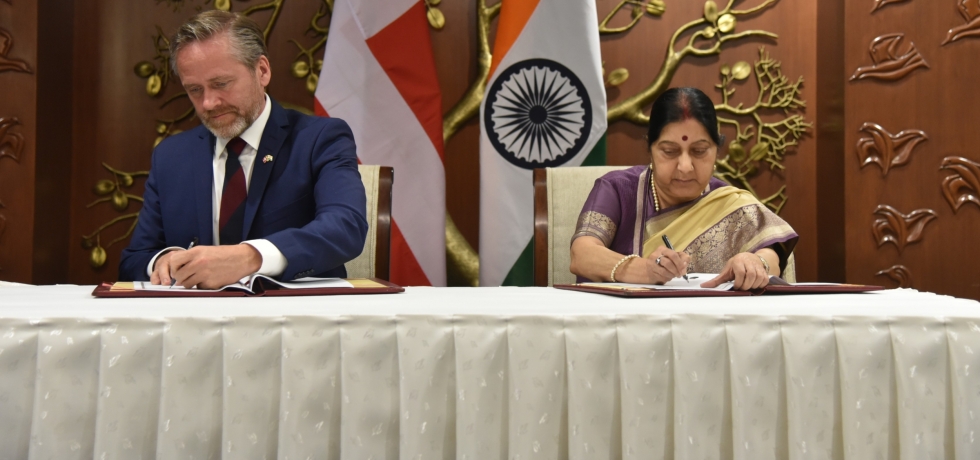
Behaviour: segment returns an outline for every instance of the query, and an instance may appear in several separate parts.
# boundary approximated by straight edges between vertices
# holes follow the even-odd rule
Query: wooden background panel
[[[846,166],[847,272],[849,281],[894,286],[898,283],[876,273],[897,265],[906,267],[914,288],[980,299],[980,259],[973,243],[980,219],[980,207],[969,203],[955,213],[941,192],[942,179],[951,173],[939,169],[944,157],[957,156],[980,162],[980,131],[972,127],[980,112],[975,99],[972,78],[980,68],[975,58],[980,49],[980,40],[972,37],[941,47],[948,30],[965,22],[956,9],[956,0],[937,2],[912,2],[890,5],[870,15],[872,1],[847,3],[845,69],[849,76],[858,68],[873,63],[867,47],[877,36],[894,33],[905,33],[905,41],[896,49],[902,55],[913,42],[928,65],[929,69],[918,69],[899,81],[862,80],[846,84]],[[893,134],[906,130],[923,130],[929,138],[913,150],[906,165],[892,167],[886,176],[876,164],[861,168],[856,143],[868,134],[858,131],[867,122],[877,123]],[[920,242],[909,242],[900,253],[896,244],[886,243],[879,248],[872,229],[877,217],[874,213],[878,205],[889,205],[905,215],[917,210],[933,210],[936,218],[923,226]],[[912,234],[915,225],[891,224],[882,227],[887,233],[904,236]]]
[[[0,279],[17,282],[31,282],[34,208],[34,177],[37,124],[36,103],[37,93],[36,80],[37,46],[37,8],[35,2],[15,2],[11,4],[0,2],[0,27],[12,37],[12,45],[2,57],[6,60],[24,61],[29,67],[30,73],[10,70],[0,72],[0,119],[17,118],[20,123],[7,129],[8,138],[0,139],[1,143],[18,135],[24,140],[17,161],[9,156],[0,156],[0,213],[2,233],[0,233]],[[12,155],[17,153],[7,146],[0,154]]]

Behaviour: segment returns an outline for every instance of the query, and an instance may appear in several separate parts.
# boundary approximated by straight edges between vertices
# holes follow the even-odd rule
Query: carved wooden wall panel
[[[36,111],[36,83],[35,66],[37,2],[22,1],[16,2],[0,3],[0,279],[21,282],[31,282],[34,207],[33,192],[34,186]]]
[[[971,76],[980,72],[980,62],[974,58],[980,49],[980,40],[968,39],[970,33],[964,29],[947,37],[950,25],[962,20],[956,13],[960,5],[977,3],[953,0],[891,2],[847,2],[845,8],[846,45],[845,69],[859,69],[845,87],[845,144],[853,150],[845,156],[846,269],[848,282],[900,286],[980,299],[980,255],[972,243],[980,223],[978,171],[980,131],[972,128],[972,120],[980,118],[980,106],[972,96],[976,87]],[[868,42],[873,64],[868,66]],[[866,168],[873,162],[881,168]]]

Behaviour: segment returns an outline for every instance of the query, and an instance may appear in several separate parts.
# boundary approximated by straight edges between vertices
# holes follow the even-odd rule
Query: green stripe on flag
[[[606,166],[606,159],[607,141],[606,134],[604,133],[587,156],[581,165],[582,166]]]
[[[501,286],[534,286],[533,268],[534,240],[533,236],[503,281]]]
[[[534,242],[533,237],[526,246],[508,273],[502,283],[503,286],[534,286]],[[606,165],[606,159],[607,141],[606,134],[602,135],[581,165],[582,166],[602,166]]]

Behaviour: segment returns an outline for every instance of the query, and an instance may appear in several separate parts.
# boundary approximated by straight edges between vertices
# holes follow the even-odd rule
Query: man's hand
[[[708,288],[712,288],[728,281],[733,281],[733,288],[736,290],[746,290],[757,289],[766,286],[769,281],[769,275],[766,271],[765,267],[761,260],[759,255],[747,252],[737,254],[728,260],[722,272],[716,277],[706,282],[701,284],[701,287]]]
[[[171,275],[169,261],[170,257],[181,249],[172,250],[165,253],[157,258],[150,278],[151,284],[158,285],[171,285],[172,280]]]
[[[165,267],[179,285],[189,288],[195,286],[205,289],[216,289],[237,282],[242,278],[257,272],[261,266],[262,260],[261,256],[255,248],[248,244],[221,246],[200,246],[184,251],[177,251],[168,253],[158,259],[154,275],[160,271],[161,267]],[[161,282],[169,283],[169,275],[165,281],[160,275]],[[166,263],[160,261],[167,256]]]

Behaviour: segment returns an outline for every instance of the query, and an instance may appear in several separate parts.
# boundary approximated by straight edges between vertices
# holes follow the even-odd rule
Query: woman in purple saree
[[[713,103],[705,94],[695,88],[673,88],[663,93],[653,105],[647,137],[651,154],[651,164],[610,173],[598,179],[581,212],[571,246],[571,271],[581,278],[597,281],[660,284],[688,273],[716,273],[720,275],[701,285],[708,288],[730,280],[736,289],[754,289],[767,285],[770,275],[780,275],[788,281],[796,281],[792,253],[799,236],[786,222],[763,205],[750,193],[711,177],[721,141]],[[666,247],[664,236],[669,236],[673,249]]]

